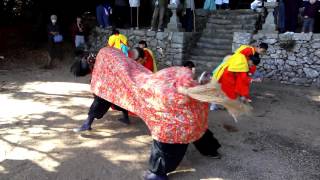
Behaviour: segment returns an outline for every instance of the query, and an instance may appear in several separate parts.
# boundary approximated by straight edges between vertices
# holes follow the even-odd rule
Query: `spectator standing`
[[[215,0],[205,0],[204,7],[203,9],[207,10],[212,11],[216,10],[216,7]]]
[[[286,28],[285,21],[286,12],[285,9],[285,5],[284,0],[279,0],[278,16],[278,28],[280,33],[284,33],[285,31],[285,26]]]
[[[61,34],[61,30],[59,25],[58,24],[58,18],[56,15],[52,15],[51,14],[50,19],[51,20],[47,27],[48,37],[48,49],[49,55],[47,63],[45,66],[45,68],[52,68],[54,58],[55,59],[63,60],[62,59],[62,52],[61,45],[63,41],[63,37]]]
[[[186,12],[185,17],[186,17],[185,19],[186,21],[185,26],[186,32],[192,32],[194,23],[194,15],[195,5],[194,0],[185,0],[185,5],[184,3],[185,9],[185,14]]]
[[[139,14],[140,0],[129,0],[130,10],[130,20],[131,18],[130,23],[131,27],[135,27],[138,29],[139,27]],[[136,20],[136,25],[134,26],[134,20]],[[136,13],[135,13],[132,11],[136,10]]]
[[[75,48],[78,48],[83,47],[84,48],[86,44],[85,40],[85,36],[86,32],[85,33],[85,28],[82,22],[82,18],[78,16],[76,19],[76,22],[73,24],[72,29],[72,37],[74,41],[75,45]]]
[[[155,31],[158,26],[158,31],[162,31],[164,30],[163,23],[166,10],[168,5],[168,1],[166,0],[156,0],[154,6],[155,4],[155,7],[153,15],[151,25],[151,29],[150,27],[149,31]]]
[[[299,11],[300,6],[301,8],[302,2],[301,0],[284,0],[285,8],[285,14],[286,20],[285,18],[286,29],[287,33],[294,33],[296,31],[298,19]]]
[[[115,23],[118,28],[121,28],[126,26],[128,22],[127,23],[128,15],[127,17],[129,11],[128,7],[128,0],[115,0]]]
[[[103,28],[107,28],[111,26],[110,17],[112,13],[112,9],[111,6],[107,0],[105,3],[103,3],[99,4],[96,8],[96,13],[97,19],[99,26],[99,27]]]
[[[305,7],[303,15],[304,19],[302,32],[305,33],[313,33],[314,29],[314,25],[315,19],[316,16],[319,11],[319,2],[318,2],[315,0],[308,0],[310,1],[306,3],[304,9]]]

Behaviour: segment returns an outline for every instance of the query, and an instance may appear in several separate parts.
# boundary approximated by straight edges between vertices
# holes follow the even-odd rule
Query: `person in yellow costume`
[[[221,88],[224,93],[231,99],[236,99],[239,97],[249,97],[249,92],[250,78],[248,77],[249,67],[249,62],[248,64],[249,59],[255,55],[259,55],[260,53],[264,53],[268,49],[268,45],[262,42],[258,47],[254,47],[245,45],[240,46],[240,48],[236,50],[234,54],[228,57],[217,67],[213,73],[213,79],[221,84]]]
[[[109,38],[108,42],[108,46],[113,47],[117,49],[121,50],[122,45],[128,46],[128,41],[126,36],[122,34],[120,34],[120,32],[118,30],[114,29],[111,36]]]

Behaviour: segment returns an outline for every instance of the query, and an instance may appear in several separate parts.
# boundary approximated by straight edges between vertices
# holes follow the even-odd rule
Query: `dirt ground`
[[[85,118],[92,99],[89,89],[89,78],[74,78],[69,72],[71,57],[67,55],[65,62],[58,62],[54,70],[45,70],[40,68],[47,55],[41,51],[29,51],[9,56],[4,53],[5,59],[0,61],[0,180],[140,180],[143,171],[147,169],[151,138],[147,129],[143,122],[137,118],[132,119],[132,124],[128,127],[115,120],[120,117],[121,113],[114,111],[110,112],[101,120],[96,121],[93,132],[81,134],[72,133],[73,128],[79,127]],[[236,124],[229,115],[223,110],[210,113],[210,127],[222,144],[220,151],[223,157],[220,161],[201,156],[191,144],[187,153],[178,170],[170,175],[170,179],[177,180],[320,180],[320,89],[280,85],[269,82],[253,86],[253,101],[254,111],[251,116],[241,118]]]

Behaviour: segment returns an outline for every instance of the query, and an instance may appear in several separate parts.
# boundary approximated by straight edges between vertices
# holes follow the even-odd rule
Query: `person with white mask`
[[[51,15],[50,18],[50,22],[47,27],[48,37],[48,50],[49,54],[47,64],[46,62],[45,68],[52,68],[53,64],[52,64],[54,59],[57,59],[62,60],[62,53],[61,44],[63,41],[63,37],[61,34],[60,26],[58,24],[58,17],[55,15]]]

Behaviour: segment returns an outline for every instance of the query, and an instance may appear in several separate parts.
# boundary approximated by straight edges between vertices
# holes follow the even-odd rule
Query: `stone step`
[[[212,62],[221,63],[223,59],[225,56],[201,56],[194,55],[190,56],[190,59],[193,59],[205,62]]]
[[[207,39],[220,39],[231,40],[232,42],[233,38],[233,33],[228,34],[224,33],[215,32],[214,34],[209,31],[210,32],[203,32],[203,33],[200,39],[204,38]]]
[[[208,18],[211,19],[217,19],[232,20],[244,21],[256,19],[259,17],[259,14],[252,14],[236,15],[227,15],[215,14],[217,15],[212,15]]]
[[[195,47],[191,53],[191,55],[200,56],[217,56],[219,57],[227,55],[231,53],[232,49],[233,48],[227,49],[214,49],[198,48],[196,46],[196,49]]]
[[[217,10],[212,12],[212,15],[217,15],[215,14],[224,15],[240,15],[253,14],[257,14],[257,13],[250,9],[239,9],[235,10]]]
[[[216,29],[207,29],[207,27],[204,31],[204,32],[209,33],[215,34],[218,33],[224,33],[229,34],[233,36],[233,33],[236,32],[243,32],[252,33],[256,31],[254,29],[250,30],[240,30],[242,29],[236,30],[232,30]]]
[[[221,25],[217,24],[207,23],[206,28],[207,29],[224,29],[233,31],[242,30],[252,30],[256,29],[256,28],[255,24],[231,24]]]
[[[230,19],[214,18],[208,18],[207,23],[222,24],[226,24],[230,23],[235,24],[252,24],[256,22],[257,20],[257,18],[253,18],[244,20],[238,19]]]
[[[232,54],[232,46],[233,36],[234,32],[247,32],[251,33],[255,32],[256,28],[256,23],[258,19],[259,15],[251,10],[234,10],[228,11],[223,10],[219,10],[213,12],[209,17],[207,22],[206,27],[203,32],[195,47],[191,50],[189,60],[194,61],[198,69],[205,70],[209,70],[211,71],[217,67],[222,61],[225,56]]]
[[[202,42],[198,42],[196,47],[199,48],[215,49],[224,50],[228,50],[232,49],[231,47],[232,43],[212,43]]]
[[[212,23],[222,25],[226,25],[231,24],[231,20],[221,19],[213,19],[209,18],[207,24]]]
[[[231,30],[217,29],[212,31],[212,30],[209,32],[213,32],[218,33],[216,32],[221,33],[228,33],[232,34],[233,37],[234,32],[245,32],[252,33],[256,31],[255,28],[253,29],[245,29]]]
[[[257,19],[243,20],[235,20],[225,19],[221,19],[209,18],[207,24],[216,24],[221,25],[236,24],[256,24]]]
[[[199,72],[196,73],[199,75],[204,71],[207,71],[211,73],[218,65],[219,67],[220,62],[212,61],[202,61],[198,59],[188,59],[191,61],[195,63],[196,67],[196,70],[197,68]]]
[[[200,45],[207,44],[214,45],[219,45],[228,44],[232,44],[232,39],[215,38],[207,38],[201,37],[198,42],[199,44],[196,45]]]
[[[223,36],[223,34],[217,34],[217,36],[201,36],[199,40],[197,41],[200,42],[214,44],[229,43],[230,45],[233,41],[233,38],[230,38],[234,36]]]

